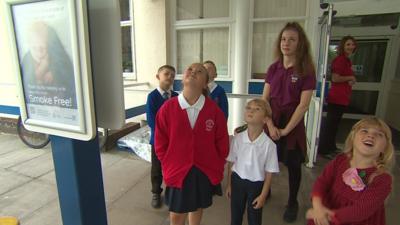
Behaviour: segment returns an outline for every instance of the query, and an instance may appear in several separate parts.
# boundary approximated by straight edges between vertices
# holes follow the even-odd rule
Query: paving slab
[[[48,151],[41,155],[30,160],[21,163],[11,167],[8,169],[18,173],[21,174],[34,178],[36,178],[45,174],[46,174],[51,171],[54,170],[54,165],[52,155],[50,151]]]
[[[0,196],[5,193],[28,182],[32,180],[32,178],[10,171],[4,169],[0,169]]]
[[[0,196],[0,215],[5,215],[14,216],[20,219],[32,214],[37,210],[43,207],[48,204],[52,201],[56,200],[58,196],[57,191],[55,186],[36,180],[34,180],[10,191]]]
[[[61,215],[59,203],[58,199],[57,199],[53,201],[52,201],[35,211],[31,214],[20,220],[21,224],[32,225],[63,225]]]

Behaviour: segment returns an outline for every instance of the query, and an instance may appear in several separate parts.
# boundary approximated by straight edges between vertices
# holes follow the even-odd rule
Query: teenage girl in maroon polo
[[[268,121],[267,126],[271,138],[277,142],[279,160],[287,166],[289,175],[289,196],[288,203],[283,218],[287,222],[292,222],[296,220],[298,211],[298,206],[297,195],[301,180],[301,164],[304,162],[306,150],[306,140],[305,129],[303,121],[305,112],[308,110],[309,105],[316,82],[314,65],[310,53],[310,49],[309,42],[302,27],[296,22],[286,24],[279,34],[276,45],[275,54],[277,61],[272,64],[269,68],[266,75],[263,96],[265,100],[269,101],[272,109],[272,120]]]
[[[357,81],[353,73],[351,60],[348,57],[353,54],[356,48],[356,40],[351,36],[346,36],[342,38],[338,47],[338,56],[333,60],[331,68],[332,74],[332,81],[328,96],[327,118],[325,125],[322,130],[321,139],[319,150],[319,153],[333,159],[333,155],[337,148],[335,139],[340,121],[345,110],[350,103],[350,98],[352,89],[352,85]]]

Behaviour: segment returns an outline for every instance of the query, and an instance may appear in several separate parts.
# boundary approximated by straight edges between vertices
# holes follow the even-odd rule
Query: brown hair
[[[248,103],[247,101],[247,106],[248,106],[253,103],[254,104],[258,106],[263,109],[265,113],[264,115],[267,117],[271,118],[272,116],[272,111],[271,107],[269,103],[263,99],[259,98],[254,98],[256,99],[251,99]]]
[[[355,51],[357,47],[357,43],[354,37],[349,35],[348,36],[344,36],[341,40],[338,47],[337,48],[337,54],[340,55],[344,54],[345,53],[344,50],[345,44],[348,40],[352,40],[353,42],[356,46],[356,47],[353,51],[353,52]]]
[[[165,65],[161,66],[158,70],[158,72],[159,74],[162,70],[167,69],[173,71],[175,74],[176,72],[176,71],[174,67],[170,65]]]
[[[378,118],[374,117],[367,117],[357,122],[352,128],[346,140],[344,149],[344,153],[351,159],[353,156],[353,151],[354,147],[353,144],[356,133],[361,129],[367,127],[375,127],[380,129],[384,133],[386,141],[386,145],[384,150],[382,154],[380,154],[376,161],[377,167],[378,169],[377,174],[371,176],[372,178],[381,173],[385,172],[390,173],[391,168],[394,164],[394,147],[392,143],[392,134],[390,129],[388,125],[382,120]],[[369,183],[373,180],[371,179]]]
[[[217,70],[216,66],[214,62],[210,60],[207,60],[203,62],[203,66],[205,64],[211,64],[214,68],[216,72]]]
[[[288,22],[283,28],[280,32],[276,41],[275,58],[283,62],[283,55],[281,49],[281,41],[282,35],[284,31],[290,30],[294,31],[298,33],[298,43],[296,51],[296,60],[294,69],[299,76],[315,75],[315,68],[310,51],[310,45],[307,37],[301,25],[297,22]]]

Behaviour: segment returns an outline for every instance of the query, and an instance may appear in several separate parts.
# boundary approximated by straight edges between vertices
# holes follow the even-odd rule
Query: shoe
[[[298,203],[297,203],[295,204],[294,204],[286,206],[286,209],[283,216],[283,220],[288,223],[292,223],[292,222],[296,221],[299,208],[298,205]]]
[[[152,197],[151,206],[154,208],[160,208],[161,206],[161,195],[159,194],[153,194]]]

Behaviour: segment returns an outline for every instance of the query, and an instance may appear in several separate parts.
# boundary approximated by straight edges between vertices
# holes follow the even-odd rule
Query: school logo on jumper
[[[298,75],[294,74],[292,74],[291,77],[291,81],[292,83],[296,83],[298,81],[299,77]]]
[[[212,131],[213,128],[215,123],[214,122],[212,119],[207,119],[205,123],[206,123],[206,131]]]

